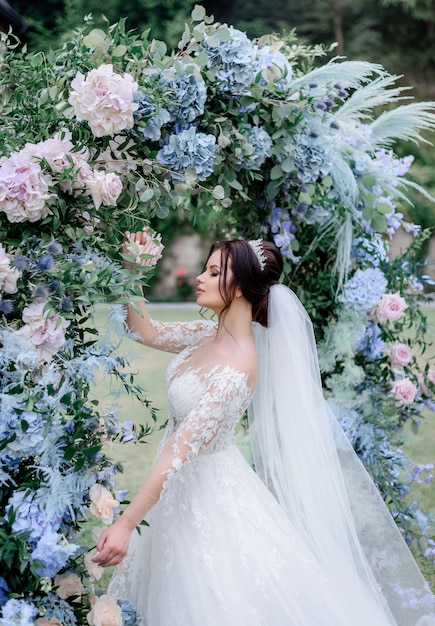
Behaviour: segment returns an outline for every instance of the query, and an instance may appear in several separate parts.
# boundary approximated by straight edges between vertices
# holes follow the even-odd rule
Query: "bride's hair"
[[[219,285],[221,295],[225,303],[222,314],[228,309],[235,296],[236,289],[239,288],[246,300],[252,304],[252,319],[267,328],[268,322],[267,316],[269,293],[270,287],[274,284],[278,283],[283,269],[283,258],[278,248],[273,244],[262,240],[260,245],[265,261],[263,270],[251,244],[244,240],[237,239],[217,242],[211,246],[208,258],[217,250],[221,251],[222,258]],[[232,272],[232,280],[227,280],[229,266]]]

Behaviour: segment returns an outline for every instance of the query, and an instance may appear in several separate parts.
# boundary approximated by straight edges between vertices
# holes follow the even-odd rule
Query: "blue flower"
[[[8,595],[7,595],[10,591],[10,589],[6,581],[3,577],[0,576],[0,606],[3,606],[6,602],[8,598]]]
[[[43,596],[35,596],[35,602],[41,614],[43,609],[44,618],[48,620],[54,617],[61,622],[63,626],[77,626],[77,620],[73,610],[68,602],[62,599],[54,593],[49,593]]]
[[[38,267],[43,270],[47,270],[54,266],[54,259],[52,255],[50,254],[43,254],[45,255],[41,255],[37,262]]]
[[[130,601],[124,600],[118,600],[118,604],[121,609],[122,622],[122,626],[136,626],[136,618],[137,620],[136,610],[134,606]]]
[[[240,130],[245,140],[240,149],[242,153],[239,155],[236,154],[236,166],[241,169],[257,169],[261,167],[265,161],[271,154],[272,145],[272,140],[268,133],[261,127],[247,125]]]
[[[31,554],[32,558],[40,563],[37,568],[38,574],[42,577],[52,578],[66,565],[68,560],[79,548],[79,546],[68,542],[63,536],[55,532],[51,528],[47,528],[44,532]]]
[[[35,541],[38,540],[47,529],[58,529],[60,524],[59,520],[49,520],[44,512],[42,511],[34,500],[34,492],[30,493],[26,495],[26,491],[15,491],[10,498],[6,507],[7,513],[12,507],[15,512],[15,519],[12,526],[12,530],[16,533],[25,532],[29,533],[30,539]]]
[[[166,92],[170,91],[171,97],[171,102],[167,105],[167,109],[171,117],[171,120],[177,124],[187,124],[193,121],[204,112],[204,107],[207,97],[207,92],[205,84],[196,66],[192,64],[186,64],[180,72],[170,69],[163,70],[160,76],[160,84]]]
[[[338,299],[344,304],[346,308],[368,313],[374,308],[387,288],[387,281],[383,273],[377,268],[370,268],[366,269],[357,269],[352,278],[345,283],[342,293]]]
[[[6,315],[10,314],[14,310],[13,303],[9,300],[4,300],[0,301],[0,313]]]
[[[297,231],[291,220],[288,210],[279,208],[274,205],[268,218],[268,223],[273,236],[274,243],[280,250],[283,256],[296,262],[300,259],[294,256],[294,253],[292,247],[292,242],[295,238],[295,234]]]
[[[298,179],[305,183],[315,183],[321,177],[325,177],[331,172],[332,166],[332,162],[330,152],[327,146],[323,145],[317,137],[313,137],[308,134],[298,134],[295,138],[295,146],[291,155],[297,172]]]
[[[165,145],[158,152],[156,158],[158,162],[169,167],[171,177],[175,180],[184,182],[185,178],[185,170],[192,167],[196,172],[198,180],[204,180],[213,173],[216,147],[216,138],[212,135],[202,133],[197,131],[195,127],[191,127],[178,133],[170,135]]]
[[[0,620],[1,626],[34,626],[34,619],[37,613],[37,609],[34,604],[27,602],[22,599],[9,599],[2,608],[2,619]]]
[[[23,256],[21,256],[14,258],[11,262],[11,267],[12,267],[20,271],[23,271],[27,269],[29,262],[27,258]]]
[[[215,35],[212,41],[207,42],[207,37],[204,41],[204,50],[207,54],[209,58],[208,66],[215,78],[217,85],[224,90],[241,91],[245,90],[254,81],[257,69],[257,48],[244,33],[237,29],[229,27],[230,36],[229,41],[225,42],[216,41]]]
[[[356,261],[360,265],[375,267],[379,267],[381,261],[386,261],[388,257],[387,252],[386,245],[382,235],[375,233],[371,238],[363,237],[357,238],[353,241],[351,255]]]
[[[71,298],[65,296],[62,298],[61,305],[61,310],[64,312],[70,312],[74,310],[74,304]]]
[[[47,248],[47,250],[50,254],[55,255],[56,255],[60,254],[63,250],[62,245],[56,241],[52,241]]]
[[[1,456],[7,456],[25,458],[40,454],[46,445],[46,425],[43,420],[41,414],[31,411],[25,411],[19,414],[11,409],[3,412],[0,416],[0,432],[3,440],[10,437],[12,439],[1,452]]]
[[[257,68],[261,73],[261,83],[271,82],[277,85],[281,90],[285,90],[290,85],[292,77],[292,68],[286,57],[280,51],[271,51],[271,45],[266,45],[260,49],[258,55]]]
[[[146,139],[149,139],[153,141],[158,141],[161,136],[161,130],[162,126],[170,121],[171,117],[168,111],[164,108],[153,103],[147,95],[141,91],[135,92],[134,101],[138,103],[138,108],[134,113],[134,119],[138,122],[135,127],[138,132]]]
[[[367,329],[365,334],[357,346],[357,350],[362,352],[365,357],[372,360],[377,360],[384,356],[386,346],[384,341],[381,338],[381,331],[378,325],[372,322],[371,322]]]

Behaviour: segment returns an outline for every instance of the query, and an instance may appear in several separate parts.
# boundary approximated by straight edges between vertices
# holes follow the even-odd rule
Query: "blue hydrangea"
[[[166,109],[153,103],[145,93],[141,91],[137,91],[134,96],[134,101],[138,103],[138,108],[134,113],[134,118],[136,122],[136,130],[142,135],[144,139],[149,139],[152,141],[158,141],[161,137],[161,127],[171,121],[171,115]]]
[[[1,626],[34,626],[34,619],[37,613],[37,609],[34,604],[22,599],[9,599],[2,608],[2,619],[0,620]]]
[[[244,91],[248,86],[252,84],[255,78],[257,70],[257,46],[252,43],[246,34],[235,28],[229,26],[230,37],[227,42],[216,41],[215,35],[212,41],[207,42],[207,37],[204,42],[204,50],[207,54],[209,58],[208,66],[215,78],[217,84],[221,89],[230,91]]]
[[[367,326],[366,332],[360,341],[357,346],[357,350],[362,352],[365,357],[372,360],[377,360],[384,357],[386,345],[381,336],[381,331],[378,325],[372,322]]]
[[[3,441],[7,438],[12,438],[0,453],[0,457],[4,458],[9,456],[14,457],[24,458],[40,454],[46,445],[46,425],[43,420],[41,414],[33,411],[15,412],[12,408],[11,410],[2,412],[0,419],[0,433]]]
[[[363,420],[361,414],[353,409],[348,409],[335,403],[333,400],[329,399],[328,403],[348,440],[354,447],[358,439],[359,429]]]
[[[173,69],[166,69],[161,73],[159,82],[164,91],[171,94],[170,102],[166,106],[172,121],[177,124],[184,125],[192,122],[204,112],[204,107],[207,97],[207,92],[205,84],[199,72],[197,67],[192,64],[186,64],[179,73]]]
[[[318,179],[326,176],[331,172],[332,166],[331,156],[328,147],[323,144],[318,137],[314,137],[308,134],[298,134],[295,138],[295,146],[291,155],[297,172],[297,176],[300,181],[306,183],[315,183]]]
[[[369,268],[367,269],[357,269],[351,279],[346,282],[338,299],[344,304],[346,308],[366,313],[370,312],[377,304],[387,287],[387,280],[379,268]]]
[[[246,125],[240,131],[246,141],[239,149],[242,154],[236,156],[236,167],[240,169],[257,169],[261,167],[267,158],[271,157],[272,140],[268,133],[262,127]]]
[[[185,173],[188,168],[193,168],[197,175],[198,180],[203,181],[213,173],[216,148],[216,138],[212,135],[199,132],[193,126],[178,133],[171,134],[168,138],[167,142],[158,152],[156,158],[159,163],[167,166],[170,170],[170,175],[175,181],[185,181]]]
[[[122,626],[136,626],[136,621],[137,617],[136,610],[134,606],[130,601],[126,600],[118,600],[118,603],[121,609],[122,622]]]
[[[77,620],[73,610],[67,601],[63,600],[56,593],[49,593],[42,596],[35,596],[35,602],[39,610],[44,609],[44,618],[48,620],[52,618],[56,618],[61,622],[62,626],[77,626]]]
[[[51,529],[47,528],[42,535],[31,555],[34,560],[38,562],[37,570],[40,577],[53,578],[61,569],[65,567],[70,556],[79,550],[79,546],[68,542],[63,536],[55,532]]]
[[[45,513],[39,507],[34,498],[35,492],[28,493],[24,490],[13,492],[6,506],[6,511],[9,512],[11,508],[15,511],[15,519],[12,526],[12,530],[16,533],[25,532],[29,533],[30,539],[36,541],[40,539],[43,533],[47,530],[57,530],[60,524],[60,520],[54,519],[48,519]]]

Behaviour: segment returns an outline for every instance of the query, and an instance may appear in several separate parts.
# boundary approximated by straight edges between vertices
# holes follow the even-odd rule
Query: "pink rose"
[[[5,212],[10,223],[28,222],[35,222],[44,218],[51,213],[46,204],[47,200],[54,196],[49,192],[49,188],[52,183],[51,177],[47,174],[43,173],[39,164],[32,162],[30,156],[24,151],[13,153],[3,161],[0,167],[0,210]]]
[[[146,227],[143,230],[146,236],[146,241],[143,245],[131,240],[126,244],[127,253],[134,257],[136,264],[144,266],[155,266],[157,262],[162,256],[162,252],[164,248],[163,244],[161,242],[161,235],[154,233]],[[148,255],[145,257],[141,256],[143,255]]]
[[[118,198],[122,191],[122,182],[118,175],[112,172],[108,173],[101,171],[96,171],[85,181],[90,191],[96,208],[98,209],[102,204],[105,206],[115,206]]]
[[[408,364],[412,359],[412,352],[410,348],[406,344],[400,343],[395,343],[387,352],[391,359],[392,365],[394,367],[398,367],[400,368]]]
[[[90,488],[89,495],[91,501],[90,510],[92,514],[101,519],[103,523],[108,525],[112,523],[113,519],[113,509],[118,507],[120,504],[105,487],[97,483],[96,483]]]
[[[88,624],[91,626],[122,626],[122,613],[121,608],[111,596],[107,595],[103,595],[99,597],[93,597],[92,602],[92,610],[88,613],[87,618]]]
[[[416,396],[418,391],[417,387],[411,380],[407,378],[403,378],[394,382],[391,392],[401,405],[406,405],[411,404],[414,400]]]
[[[16,293],[18,291],[16,283],[21,274],[17,269],[10,266],[10,260],[2,246],[0,244],[0,292],[2,289],[5,293],[10,294]]]
[[[97,563],[92,560],[97,553],[97,549],[93,549],[93,550],[87,553],[84,557],[84,563],[90,578],[91,582],[100,580],[104,572],[104,568]]]
[[[57,589],[57,594],[61,599],[66,600],[69,598],[74,598],[73,602],[80,602],[81,595],[85,592],[81,581],[77,574],[71,573],[66,573],[64,574],[56,575],[54,581],[54,585]]]
[[[382,323],[386,321],[397,321],[402,315],[407,306],[406,300],[397,293],[394,294],[383,294],[379,303],[373,313],[374,320],[378,323]]]
[[[86,76],[78,72],[71,84],[72,90],[69,97],[69,103],[73,106],[75,114],[78,120],[85,120],[89,123],[91,130],[96,137],[112,136],[126,129],[132,128],[134,123],[133,114],[139,105],[133,102],[133,96],[139,87],[132,76],[126,73],[122,75],[113,72],[113,66],[109,64],[103,64],[99,68],[91,70]]]

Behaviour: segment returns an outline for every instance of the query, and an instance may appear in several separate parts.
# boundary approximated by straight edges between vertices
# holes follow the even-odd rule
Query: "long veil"
[[[385,622],[402,626],[435,626],[435,599],[411,554],[401,534],[373,482],[352,448],[323,396],[314,334],[309,316],[295,294],[284,285],[273,285],[270,291],[267,329],[254,322],[254,334],[260,365],[258,386],[248,413],[253,454],[257,472],[275,496],[320,562],[337,584],[349,589],[349,580],[354,580],[367,589],[374,602],[378,603],[386,617]]]

